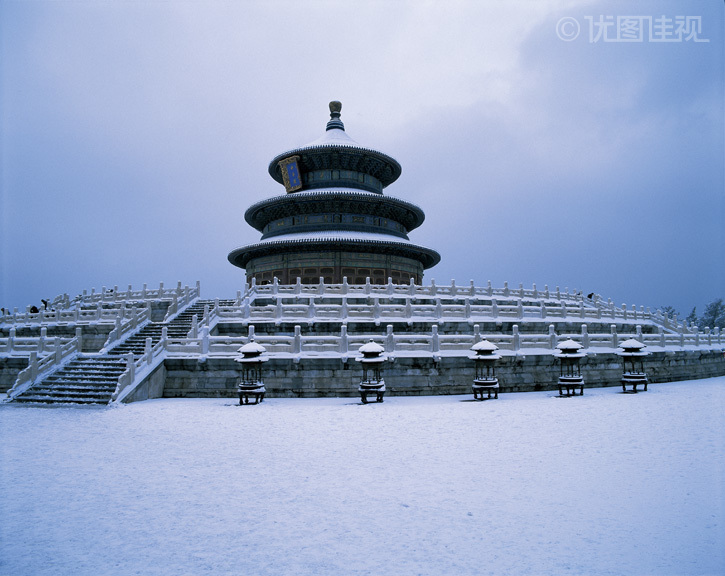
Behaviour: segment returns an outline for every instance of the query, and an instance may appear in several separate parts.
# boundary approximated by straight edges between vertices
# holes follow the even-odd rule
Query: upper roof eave
[[[394,182],[399,178],[402,172],[402,168],[399,162],[392,157],[382,152],[369,148],[364,147],[359,145],[352,140],[348,143],[343,141],[334,140],[332,141],[318,144],[314,142],[308,145],[286,151],[274,157],[270,162],[268,168],[268,172],[273,179],[282,185],[283,179],[278,166],[279,161],[294,155],[303,156],[308,155],[312,156],[326,154],[337,150],[342,151],[354,151],[359,153],[364,156],[370,156],[381,162],[388,165],[391,170],[391,175],[381,181],[384,188]]]

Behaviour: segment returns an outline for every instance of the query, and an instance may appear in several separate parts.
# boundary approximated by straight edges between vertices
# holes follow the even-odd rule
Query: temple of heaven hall
[[[281,153],[270,161],[268,170],[271,177],[285,187],[286,193],[254,204],[245,212],[245,221],[263,234],[260,242],[238,248],[229,253],[228,259],[233,265],[246,270],[247,283],[270,284],[276,277],[278,284],[307,284],[348,282],[354,284],[385,284],[390,280],[395,284],[422,283],[423,271],[437,264],[441,260],[437,251],[409,242],[408,233],[423,223],[424,211],[412,203],[383,194],[383,189],[397,180],[401,173],[401,166],[395,159],[379,151],[361,146],[347,134],[340,118],[341,102],[334,101],[329,104],[331,118],[322,137],[304,146]]]

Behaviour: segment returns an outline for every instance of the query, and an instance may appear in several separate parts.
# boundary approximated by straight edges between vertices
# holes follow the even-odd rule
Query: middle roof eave
[[[256,203],[249,207],[245,213],[245,221],[260,232],[271,221],[289,216],[325,212],[337,212],[371,214],[394,220],[403,225],[408,232],[420,226],[425,218],[423,210],[415,204],[394,197],[351,189],[336,189],[305,191],[273,197]]]

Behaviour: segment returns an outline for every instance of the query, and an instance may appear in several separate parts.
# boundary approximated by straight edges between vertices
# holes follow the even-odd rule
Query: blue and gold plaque
[[[287,192],[292,192],[300,189],[302,186],[301,176],[298,165],[299,156],[295,155],[279,161],[278,165],[279,165],[282,175],[284,185]]]

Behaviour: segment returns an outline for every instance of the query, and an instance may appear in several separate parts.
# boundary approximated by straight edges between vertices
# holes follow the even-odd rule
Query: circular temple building
[[[437,264],[441,258],[436,251],[409,242],[408,233],[423,223],[424,211],[412,203],[383,194],[383,189],[397,180],[401,173],[401,166],[395,159],[381,152],[361,146],[348,136],[340,119],[341,103],[334,101],[330,103],[330,120],[322,137],[307,145],[279,154],[270,162],[268,170],[272,178],[285,187],[286,193],[254,204],[245,212],[245,220],[262,234],[260,242],[233,250],[227,257],[232,264],[246,270],[247,283],[268,284],[276,277],[280,284],[294,284],[299,277],[303,284],[317,284],[321,278],[327,283],[342,283],[344,277],[351,284],[364,284],[369,277],[372,284],[385,284],[390,278],[394,284],[422,283],[423,271]]]

